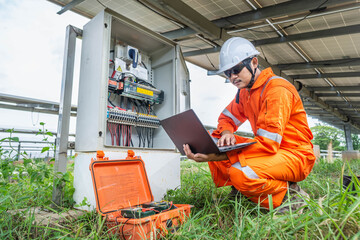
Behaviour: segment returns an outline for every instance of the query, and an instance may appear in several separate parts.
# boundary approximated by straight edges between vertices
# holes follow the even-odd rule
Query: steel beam
[[[338,72],[334,73],[329,73],[311,74],[307,74],[289,75],[294,79],[305,79],[324,78],[343,78],[356,77],[360,77],[360,72]]]
[[[63,13],[67,11],[72,9],[73,8],[77,5],[86,0],[74,0],[72,1],[61,8],[61,10],[56,13],[60,15]]]
[[[317,93],[315,94],[319,97],[360,97],[360,93],[349,93],[343,92],[345,93]]]
[[[348,58],[346,59],[327,60],[323,61],[317,61],[301,63],[294,63],[280,64],[276,65],[279,69],[283,70],[296,69],[304,69],[317,68],[336,67],[340,67],[347,66],[345,67],[352,66],[359,66],[360,64],[360,58]]]
[[[323,115],[329,116],[332,114],[330,113],[322,110],[322,109],[320,110],[306,110],[306,113],[310,115],[312,115],[325,116]]]
[[[51,114],[58,115],[59,113],[59,108],[41,108],[25,106],[17,105],[4,104],[0,103],[0,108],[13,110],[20,111],[26,111],[40,113]],[[72,117],[76,117],[76,112],[72,111],[71,110],[71,115]]]
[[[45,100],[30,98],[25,97],[6,94],[0,93],[0,102],[6,102],[12,104],[16,104],[12,106],[23,106],[36,105],[40,106],[44,108],[58,109],[59,107],[59,103]],[[71,108],[72,111],[76,111],[77,110],[77,106],[73,105]]]
[[[220,52],[221,48],[222,47],[216,47],[214,48],[210,48],[198,50],[191,51],[185,52],[183,53],[184,57],[190,57],[195,56],[208,54]]]
[[[70,120],[71,104],[73,81],[74,65],[75,57],[76,39],[78,36],[78,32],[73,26],[69,25],[66,29],[65,51],[64,53],[63,68],[61,90],[59,113],[57,133],[56,142],[56,147],[54,169],[55,174],[53,187],[52,200],[55,206],[60,206],[62,202],[63,183],[59,181],[63,173],[66,173],[67,159],[67,153],[69,130]]]
[[[332,105],[333,107],[338,109],[342,109],[346,111],[347,111],[349,108],[352,112],[354,108],[360,108],[360,105]]]
[[[328,104],[333,105],[360,105],[360,101],[347,101],[349,102],[343,101],[324,101]]]
[[[220,28],[226,28],[231,27],[235,25],[240,25],[262,20],[269,18],[277,17],[287,15],[291,15],[297,13],[304,12],[315,9],[323,3],[322,7],[327,7],[341,3],[352,2],[351,0],[344,0],[340,1],[334,0],[329,0],[325,2],[325,4],[323,0],[304,0],[300,1],[289,1],[282,3],[277,4],[259,9],[238,14],[211,21]],[[196,31],[189,26],[182,29],[174,30],[162,34],[171,39],[180,39],[192,35],[196,34]]]
[[[256,46],[267,45],[271,44],[286,43],[294,41],[299,41],[315,39],[349,34],[360,33],[360,25],[351,25],[353,26],[342,27],[309,32],[279,37],[257,40],[251,42]],[[220,48],[209,48],[205,49],[186,52],[183,55],[187,57],[211,53],[219,52]]]
[[[315,31],[308,32],[281,37],[269,38],[268,39],[254,40],[253,43],[256,46],[267,45],[272,44],[285,43],[295,41],[299,41],[316,39],[321,38],[332,37],[342,35],[346,35],[351,34],[360,33],[360,25],[358,24],[359,25],[354,25],[350,26],[334,28]]]
[[[186,4],[182,1],[166,0],[140,0],[143,4],[150,5],[155,8],[170,15],[173,18],[189,27],[195,31],[196,33],[200,33],[211,40],[221,40],[225,41],[227,38],[222,35],[222,30],[217,26],[202,15]]]
[[[313,91],[319,92],[324,91],[360,91],[360,86],[356,85],[357,86],[344,86],[322,87],[307,87],[308,90]]]

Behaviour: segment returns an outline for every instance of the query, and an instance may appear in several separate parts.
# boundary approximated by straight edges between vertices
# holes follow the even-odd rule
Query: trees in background
[[[328,125],[316,124],[316,126],[311,128],[311,130],[314,136],[312,143],[320,146],[320,149],[325,150],[327,149],[330,142],[331,141],[333,146],[333,150],[338,151],[342,151],[346,150],[346,143],[344,131],[334,127]],[[355,151],[360,149],[360,140],[358,135],[352,134],[353,147]]]

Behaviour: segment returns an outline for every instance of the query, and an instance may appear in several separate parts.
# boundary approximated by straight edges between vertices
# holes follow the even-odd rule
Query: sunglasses
[[[243,63],[241,63],[237,65],[232,68],[225,71],[224,72],[224,73],[229,79],[231,76],[231,74],[235,74],[235,75],[240,73],[245,66]]]

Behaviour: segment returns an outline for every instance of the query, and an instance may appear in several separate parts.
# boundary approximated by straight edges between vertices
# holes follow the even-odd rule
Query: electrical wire
[[[115,132],[115,138],[116,140],[115,145],[119,145],[117,146],[121,145],[117,143],[119,143],[119,135],[117,130],[118,128],[118,124],[114,124],[114,128],[113,129]]]
[[[116,105],[112,103],[112,101],[110,99],[111,93],[109,93],[108,96],[108,102],[114,107],[116,107]]]
[[[124,223],[122,227],[121,234],[122,232],[122,236],[125,240],[126,239],[124,233],[124,228],[126,224],[131,218],[128,218]]]
[[[281,28],[284,30],[288,28],[293,27],[295,27],[294,26],[308,18],[310,15],[316,12],[322,11],[321,7],[327,2],[329,1],[327,0],[326,0],[317,7],[313,10],[309,10],[309,13],[305,15],[302,19],[298,20],[296,23],[290,24]],[[253,31],[251,32],[264,33],[274,33],[274,31],[273,30],[269,31],[260,31],[244,27],[238,24],[232,22],[226,18],[223,19],[236,27],[246,30]]]
[[[109,132],[110,132],[112,145],[114,145],[114,136],[112,130],[111,123],[109,123],[107,124],[108,128]]]
[[[119,124],[118,127],[119,138],[118,142],[118,146],[121,146],[121,136],[122,138],[121,128],[122,124]]]
[[[156,87],[150,83],[146,81],[139,79],[137,79],[137,83],[149,86],[156,89]]]

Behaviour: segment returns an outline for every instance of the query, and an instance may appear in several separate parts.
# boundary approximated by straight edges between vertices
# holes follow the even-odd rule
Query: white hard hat
[[[224,71],[229,69],[233,67],[242,61],[248,58],[256,56],[260,54],[251,42],[243,38],[239,37],[232,37],[225,42],[221,48],[220,53],[220,59],[219,70],[215,73],[218,74],[222,74]]]

